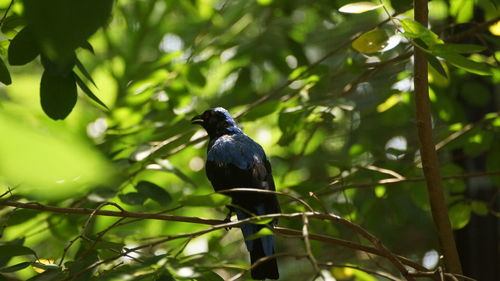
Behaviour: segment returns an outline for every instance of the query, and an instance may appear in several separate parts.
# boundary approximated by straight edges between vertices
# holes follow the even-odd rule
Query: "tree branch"
[[[426,180],[429,199],[433,218],[437,231],[438,238],[440,246],[443,252],[446,270],[452,273],[458,274],[462,273],[461,266],[450,222],[448,216],[448,207],[444,195],[436,149],[433,141],[433,137],[430,104],[428,89],[428,70],[427,61],[423,53],[419,50],[415,48],[414,63],[414,82],[417,125],[423,169]],[[414,14],[415,20],[425,26],[428,24],[428,0],[414,0]]]

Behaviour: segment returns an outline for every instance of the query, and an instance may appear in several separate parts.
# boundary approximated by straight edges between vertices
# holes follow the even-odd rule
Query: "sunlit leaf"
[[[358,2],[347,4],[339,8],[339,11],[343,13],[348,13],[357,14],[362,13],[373,10],[379,8],[383,6],[383,4],[376,4],[371,2],[363,1],[362,2]]]
[[[419,38],[429,46],[433,46],[437,44],[442,44],[443,42],[435,33],[428,29],[418,22],[413,20],[406,19],[401,21],[402,28],[406,31],[401,35],[411,38]]]
[[[15,192],[31,198],[50,198],[54,200],[77,194],[85,193],[94,184],[110,182],[114,177],[111,167],[101,154],[83,138],[70,134],[64,129],[55,127],[41,129],[32,123],[25,122],[22,118],[12,116],[0,111],[0,131],[7,132],[0,140],[0,173],[6,181],[18,186]]]
[[[249,120],[255,120],[264,116],[266,116],[278,110],[280,103],[279,101],[268,101],[254,108],[244,115],[244,119],[248,121]]]
[[[39,273],[41,273],[47,270],[56,270],[61,268],[56,264],[54,259],[39,259],[32,263],[32,269]]]
[[[401,99],[401,98],[400,94],[393,94],[382,103],[377,106],[377,112],[381,112],[380,113],[384,112],[388,110],[399,103]]]
[[[261,237],[266,236],[273,235],[273,234],[272,230],[267,227],[263,227],[263,228],[258,231],[258,232],[251,235],[245,238],[245,240],[252,240],[257,239]]]
[[[196,206],[217,207],[227,205],[231,202],[231,198],[227,196],[221,194],[215,193],[211,193],[213,194],[203,195],[188,195],[181,198],[179,202],[181,205],[188,206]]]
[[[453,229],[460,229],[466,226],[469,222],[471,213],[471,209],[470,205],[463,202],[458,202],[449,207],[449,215],[450,219]]]
[[[388,44],[389,37],[386,31],[380,29],[376,29],[367,32],[363,34],[358,38],[352,42],[352,47],[359,52],[368,54],[382,51]]]

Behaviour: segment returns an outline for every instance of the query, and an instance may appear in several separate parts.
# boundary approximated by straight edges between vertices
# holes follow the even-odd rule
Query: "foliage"
[[[470,191],[484,184],[498,190],[500,183],[500,119],[495,84],[500,81],[498,41],[498,10],[493,1],[432,0],[429,29],[412,20],[411,1],[350,1],[260,0],[256,1],[90,0],[0,1],[5,17],[1,20],[0,67],[0,113],[0,190],[3,199],[62,207],[121,212],[162,213],[182,217],[224,220],[228,198],[213,192],[203,170],[206,139],[188,120],[209,107],[222,106],[234,114],[246,133],[263,145],[271,161],[278,191],[303,200],[317,212],[337,214],[375,235],[391,250],[421,264],[427,252],[438,248],[426,195],[415,130],[411,56],[414,48],[424,51],[428,60],[434,131],[453,227],[465,228],[473,216],[490,216],[494,213],[495,197],[489,202],[472,197]],[[248,258],[242,254],[243,241],[238,230],[207,230],[210,226],[185,222],[62,213],[1,206],[0,280],[10,277],[28,280],[224,280],[248,268]],[[400,274],[386,258],[311,239],[311,248],[318,267],[303,255],[308,251],[303,238],[290,238],[277,234],[281,280],[311,280],[319,267],[324,277],[333,276],[339,280],[378,280],[380,276],[364,269]],[[307,231],[368,245],[373,245],[350,227],[322,219],[310,218]],[[304,204],[279,194],[284,214],[308,211]],[[280,218],[280,226],[301,231],[305,221],[298,218]],[[479,169],[468,171],[472,159],[480,159]],[[491,172],[486,176],[476,178],[471,172]],[[472,24],[472,17],[489,24]]]

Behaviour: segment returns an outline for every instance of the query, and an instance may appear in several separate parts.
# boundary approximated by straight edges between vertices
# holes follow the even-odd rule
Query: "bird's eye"
[[[207,113],[206,111],[204,114],[203,112],[202,119],[208,119],[209,115],[208,111]]]

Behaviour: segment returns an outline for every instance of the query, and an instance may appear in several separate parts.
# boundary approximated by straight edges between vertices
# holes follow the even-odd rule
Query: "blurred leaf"
[[[500,161],[497,160],[500,159],[500,146],[498,145],[494,145],[489,151],[486,156],[486,171],[491,172],[499,172],[500,170]],[[491,176],[491,181],[495,184],[499,186],[500,186],[500,175],[493,175],[495,176]]]
[[[203,87],[206,83],[206,79],[204,75],[202,74],[201,69],[201,65],[197,64],[192,64],[187,67],[187,77],[189,82],[197,86],[198,87]]]
[[[441,54],[436,54],[436,55],[441,57],[451,64],[457,67],[472,73],[480,75],[491,75],[491,71],[489,66],[487,64],[483,63],[476,62],[465,57],[457,54],[449,53],[445,54],[443,53],[439,53]]]
[[[380,113],[384,112],[388,110],[399,103],[401,99],[401,95],[399,94],[393,94],[382,103],[377,106],[377,112],[381,112]]]
[[[278,101],[269,101],[259,105],[252,109],[247,113],[243,116],[244,120],[249,121],[255,120],[273,113],[274,112],[279,108],[280,102]]]
[[[25,22],[24,18],[16,14],[12,14],[8,16],[7,16],[3,22],[1,26],[1,32],[5,34],[20,26],[25,24]]]
[[[491,95],[490,91],[485,84],[480,82],[474,81],[467,81],[462,84],[460,92],[461,97],[469,104],[479,107],[483,107],[488,105],[491,101]]]
[[[196,278],[196,280],[203,281],[223,281],[224,279],[220,276],[214,272],[212,271],[205,271],[201,272],[201,276]]]
[[[471,202],[471,210],[477,215],[484,216],[488,215],[489,212],[488,207],[486,202],[478,201],[477,202],[476,200]]]
[[[59,270],[62,268],[56,264],[54,259],[37,259],[35,263],[34,261],[32,264],[33,271],[34,270],[39,273],[41,273],[47,270]]]
[[[23,65],[35,59],[40,53],[37,41],[36,41],[32,32],[31,27],[26,26],[14,37],[10,43],[8,50],[8,60],[9,64],[14,65]]]
[[[61,120],[66,118],[72,110],[76,103],[77,95],[75,76],[73,72],[65,77],[63,76],[50,74],[48,71],[44,71],[41,81],[40,88],[40,94],[41,104],[44,111],[49,117],[55,120]]]
[[[347,4],[339,8],[339,12],[346,13],[358,14],[373,10],[379,8],[383,6],[383,4],[376,4],[371,2],[363,1],[362,2],[358,2]]]
[[[369,54],[379,52],[383,50],[388,44],[389,37],[385,30],[380,29],[377,29],[366,32],[352,42],[352,47],[359,52]]]
[[[97,97],[81,79],[78,75],[75,74],[75,79],[78,86],[88,97],[97,103],[102,106],[106,109],[109,110],[109,108]]]
[[[9,71],[6,66],[3,60],[0,57],[0,82],[4,83],[6,85],[10,85],[12,81],[11,78]]]
[[[151,199],[157,202],[162,206],[166,206],[170,204],[172,200],[172,198],[169,193],[159,186],[153,183],[146,181],[140,181],[135,187],[138,191],[138,192]]]
[[[52,270],[47,270],[40,274],[34,276],[27,280],[28,281],[51,281],[62,280],[64,275],[63,274],[60,269],[50,269]]]
[[[21,183],[15,192],[31,199],[49,198],[55,200],[84,193],[97,183],[105,184],[114,178],[113,171],[110,165],[94,147],[90,145],[85,137],[71,134],[60,127],[46,127],[42,129],[31,122],[25,122],[23,118],[16,116],[10,116],[0,110],[0,132],[8,132],[8,137],[0,137],[0,174],[14,184]]]
[[[449,211],[449,215],[450,219],[453,229],[460,229],[466,226],[468,223],[470,219],[471,209],[470,205],[469,205],[464,202],[458,202],[450,206]]]
[[[71,0],[48,0],[44,1],[32,0],[24,0],[24,15],[29,24],[33,27],[34,33],[42,44],[45,54],[51,59],[62,63],[67,60],[76,48],[83,45],[89,36],[93,34],[99,27],[105,24],[111,12],[113,0],[89,0],[85,1]]]
[[[19,245],[4,245],[0,246],[0,258],[9,257],[19,256],[24,255],[32,255],[36,256],[35,252],[31,249],[27,247]]]
[[[184,206],[197,206],[216,207],[228,205],[230,202],[231,204],[231,198],[228,196],[216,193],[210,193],[212,194],[204,195],[189,195],[182,197],[179,201],[180,204]]]
[[[24,209],[17,209],[19,210],[15,210],[9,215],[8,220],[8,225],[11,226],[21,224],[35,217],[40,214],[40,212],[36,210]]]
[[[130,205],[142,205],[147,198],[144,194],[136,192],[132,192],[124,194],[119,194],[118,196],[123,203]]]
[[[17,271],[25,268],[31,265],[33,263],[31,262],[23,262],[18,264],[6,267],[0,268],[0,272],[4,273],[8,273]]]
[[[273,235],[273,231],[266,227],[261,228],[258,232],[251,235],[245,238],[245,240],[252,240],[257,239],[261,237],[266,236]]]
[[[437,54],[442,53],[446,54],[447,53],[476,53],[484,51],[486,47],[478,45],[468,44],[450,44],[446,43],[448,44],[439,44],[435,45],[430,48],[430,51]]]
[[[100,240],[94,244],[94,248],[97,249],[112,249],[121,250],[124,246],[124,244],[122,243],[117,243],[108,241]]]

